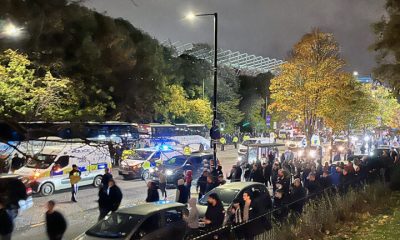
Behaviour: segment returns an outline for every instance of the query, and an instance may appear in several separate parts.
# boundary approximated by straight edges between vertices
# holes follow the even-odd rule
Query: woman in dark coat
[[[147,197],[145,201],[148,202],[154,202],[159,201],[159,194],[156,186],[154,182],[151,181],[147,183],[148,188],[147,193]]]

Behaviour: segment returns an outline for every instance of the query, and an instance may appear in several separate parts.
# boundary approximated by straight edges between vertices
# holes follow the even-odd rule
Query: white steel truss
[[[218,49],[218,64],[231,68],[238,70],[240,72],[252,75],[256,75],[260,73],[273,72],[278,71],[279,66],[285,62],[285,61],[277,59],[253,55],[236,51]],[[173,42],[166,40],[161,42],[162,45],[169,47],[175,50],[175,54],[178,56],[185,53],[194,57],[205,60],[213,64],[214,58],[214,50],[205,47],[194,50],[194,45],[190,43]]]

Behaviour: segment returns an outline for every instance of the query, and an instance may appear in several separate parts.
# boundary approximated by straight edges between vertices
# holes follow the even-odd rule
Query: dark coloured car
[[[210,162],[213,158],[213,154],[204,152],[202,153],[194,153],[189,156],[180,155],[169,159],[163,162],[163,167],[165,168],[165,172],[167,179],[167,186],[172,187],[176,186],[178,180],[184,176],[185,171],[190,170],[192,171],[193,181],[196,181],[200,177],[203,172],[205,166],[209,166]]]
[[[158,202],[148,203],[122,209],[110,214],[104,219],[100,221],[84,233],[76,238],[75,240],[97,240],[102,239],[139,240],[150,240],[183,239],[185,235],[186,225],[183,219],[183,213],[186,209],[185,205],[178,203],[174,203],[166,201],[160,201]]]
[[[250,192],[254,200],[258,201],[262,201],[262,205],[265,205],[266,208],[270,208],[269,203],[271,200],[268,190],[265,185],[260,183],[254,182],[234,182],[232,183],[228,183],[215,188],[209,192],[202,198],[199,201],[198,207],[199,211],[200,217],[204,216],[208,205],[207,202],[208,196],[212,193],[216,193],[221,200],[226,211],[231,207],[233,201],[237,199],[243,204],[243,192]]]

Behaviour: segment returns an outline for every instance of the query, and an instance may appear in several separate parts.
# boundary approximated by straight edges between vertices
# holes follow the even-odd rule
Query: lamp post
[[[217,63],[218,45],[218,13],[214,12],[216,13],[200,14],[196,14],[190,13],[187,15],[187,19],[192,20],[197,17],[209,16],[213,16],[214,20],[214,72],[214,80],[213,97],[214,95],[213,102],[213,115],[212,128],[216,130],[217,112],[217,81],[218,67]],[[216,170],[218,166],[217,163],[217,145],[216,141],[212,141],[213,146],[213,150],[214,166]],[[203,90],[204,88],[204,83],[203,85]]]

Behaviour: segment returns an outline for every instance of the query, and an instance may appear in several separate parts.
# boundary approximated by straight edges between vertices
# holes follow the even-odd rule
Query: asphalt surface
[[[88,229],[96,223],[99,214],[97,201],[98,199],[98,193],[97,189],[91,186],[79,188],[78,197],[78,202],[73,204],[70,200],[71,194],[69,191],[61,191],[57,192],[51,196],[44,197],[38,196],[34,196],[33,203],[33,207],[19,214],[15,222],[15,229],[12,238],[14,240],[43,240],[48,238],[45,232],[45,222],[46,202],[54,199],[57,203],[56,210],[60,211],[68,221],[68,227],[63,239],[73,239]],[[118,186],[121,188],[123,195],[123,200],[121,204],[121,208],[135,205],[144,202],[147,194],[147,190],[146,183],[141,180],[123,180],[117,173],[117,169],[113,169],[113,174]],[[231,146],[226,146],[224,152],[218,151],[218,157],[222,164],[224,173],[230,172],[231,166],[237,161],[237,151]],[[168,200],[175,200],[175,190],[171,189],[167,190]],[[195,193],[194,189],[191,193]]]

